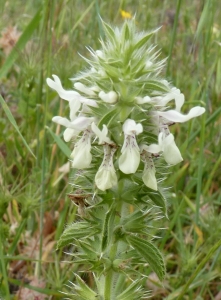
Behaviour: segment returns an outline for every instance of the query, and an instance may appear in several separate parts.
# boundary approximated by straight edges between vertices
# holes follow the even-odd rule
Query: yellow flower
[[[131,19],[132,17],[132,15],[130,13],[123,10],[120,10],[121,15],[123,19]]]

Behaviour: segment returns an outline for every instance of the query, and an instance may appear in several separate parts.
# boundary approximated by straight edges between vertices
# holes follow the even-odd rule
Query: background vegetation
[[[152,289],[152,299],[221,299],[221,286],[220,281],[221,267],[221,247],[219,242],[221,229],[221,194],[220,190],[221,176],[220,166],[221,112],[221,12],[219,0],[188,0],[184,1],[150,0],[133,1],[129,0],[80,0],[10,1],[0,0],[0,90],[1,95],[0,128],[0,298],[5,299],[62,299],[60,291],[68,280],[74,280],[73,272],[78,268],[71,263],[71,258],[62,251],[56,251],[56,243],[66,224],[75,219],[76,208],[68,197],[69,175],[64,167],[68,154],[62,143],[62,129],[51,122],[51,117],[67,113],[57,95],[46,86],[46,78],[54,74],[58,75],[66,88],[71,88],[70,78],[86,65],[78,53],[88,57],[89,53],[85,46],[99,49],[99,36],[103,36],[99,15],[107,22],[116,25],[122,24],[123,20],[136,14],[137,26],[138,30],[147,30],[162,26],[153,43],[162,49],[160,58],[168,57],[164,76],[183,92],[186,98],[185,110],[195,105],[204,105],[208,111],[203,116],[185,124],[176,125],[173,129],[177,145],[181,146],[184,163],[172,168],[167,183],[173,195],[169,199],[169,220],[163,219],[159,223],[158,241],[158,245],[164,254],[167,270],[166,280],[160,284],[154,274],[150,274],[146,289]]]

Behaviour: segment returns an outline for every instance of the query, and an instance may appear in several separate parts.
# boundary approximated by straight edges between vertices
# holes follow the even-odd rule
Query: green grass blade
[[[186,293],[190,285],[191,284],[202,269],[209,260],[214,253],[221,245],[221,240],[219,240],[210,250],[206,256],[201,261],[196,269],[190,277],[189,279],[182,290],[177,299],[177,300],[181,300]],[[203,255],[204,257],[204,254]]]
[[[58,146],[65,155],[69,158],[70,158],[71,151],[66,144],[62,141],[60,137],[53,132],[47,125],[46,128],[49,132]]]
[[[199,213],[200,207],[200,199],[202,191],[202,184],[203,170],[204,156],[204,152],[205,134],[205,113],[202,117],[201,122],[201,126],[200,145],[200,150],[198,164],[197,184],[197,190],[196,201],[196,205],[195,222],[197,226],[199,223],[199,217],[200,211]]]
[[[22,140],[25,146],[35,159],[36,159],[35,155],[34,154],[28,145],[26,141],[22,135],[14,118],[8,106],[5,101],[0,94],[0,102],[2,105],[2,107],[10,122],[18,133]]]
[[[7,73],[13,65],[16,60],[20,54],[20,52],[25,46],[30,39],[34,31],[38,26],[40,22],[41,18],[41,8],[40,8],[31,21],[26,28],[16,44],[8,56],[1,69],[0,70],[0,78],[1,78],[7,74]]]
[[[20,227],[19,225],[17,232],[16,230],[16,234],[10,247],[8,251],[8,255],[10,255],[14,254],[14,253],[19,242],[19,240],[21,236],[22,232],[23,232],[27,222],[27,219],[25,219],[20,223]]]
[[[10,294],[9,289],[8,278],[7,273],[6,266],[4,258],[4,245],[2,235],[2,231],[0,234],[0,268],[2,273],[1,278],[1,287],[2,285],[5,289],[5,293],[7,297],[7,299],[10,299]],[[5,283],[2,283],[2,279],[3,281]],[[1,227],[3,225],[1,224],[0,224]]]
[[[169,74],[170,64],[171,62],[172,54],[175,41],[178,24],[178,21],[180,10],[182,0],[178,0],[177,3],[176,12],[174,22],[172,35],[170,47],[168,59],[167,63],[167,67],[166,71],[167,77]]]

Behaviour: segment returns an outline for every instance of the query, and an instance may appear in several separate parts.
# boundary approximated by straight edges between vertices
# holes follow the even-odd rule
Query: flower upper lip
[[[52,75],[54,82],[52,79],[48,78],[46,79],[48,86],[55,90],[59,95],[62,99],[69,101],[73,100],[78,101],[80,101],[80,103],[84,103],[90,106],[98,107],[96,106],[98,106],[95,100],[89,99],[86,98],[82,96],[77,92],[73,90],[66,90],[64,89],[58,76],[54,75]],[[84,87],[86,88],[84,89],[88,91],[89,88]],[[92,95],[92,91],[94,96],[94,92],[92,90],[90,95]],[[77,85],[78,87],[80,86],[78,85]]]

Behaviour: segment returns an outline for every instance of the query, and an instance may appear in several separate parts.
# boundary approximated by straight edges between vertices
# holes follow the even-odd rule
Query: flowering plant
[[[58,247],[74,244],[76,248],[74,254],[76,263],[84,266],[84,272],[92,272],[94,279],[94,285],[89,285],[76,273],[76,282],[73,286],[73,292],[67,294],[73,299],[114,299],[123,300],[142,299],[148,293],[142,288],[143,282],[152,269],[162,281],[165,274],[165,267],[162,255],[153,242],[152,231],[159,216],[167,216],[167,207],[163,184],[163,168],[180,163],[183,158],[168,127],[177,122],[185,122],[204,113],[205,109],[197,105],[186,114],[180,113],[184,102],[184,95],[159,75],[166,60],[158,60],[159,53],[154,46],[149,46],[149,38],[158,31],[137,33],[134,20],[125,22],[121,29],[111,27],[103,22],[106,37],[105,41],[101,40],[101,49],[96,51],[89,48],[91,59],[85,58],[89,68],[72,79],[74,90],[65,90],[62,86],[60,79],[55,75],[47,79],[47,84],[58,93],[61,98],[68,101],[70,112],[69,119],[57,115],[51,120],[65,127],[64,138],[65,142],[74,141],[74,148],[70,157],[72,167],[78,169],[72,182],[73,192],[70,196],[78,206],[79,219],[65,229],[58,243]]]

